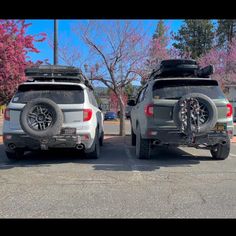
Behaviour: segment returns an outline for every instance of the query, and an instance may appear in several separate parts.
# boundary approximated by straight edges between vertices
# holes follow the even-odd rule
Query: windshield
[[[207,82],[208,83],[197,83],[193,82],[189,83],[189,81],[182,81],[182,83],[175,82],[166,84],[167,85],[161,84],[158,87],[158,83],[154,85],[153,90],[153,97],[157,99],[179,99],[183,96],[190,93],[200,93],[206,95],[212,99],[224,99],[225,97],[221,89],[218,85],[213,83],[211,84]]]
[[[83,90],[80,86],[66,85],[21,85],[12,100],[13,103],[26,103],[32,100],[32,99],[41,98],[46,98],[50,99],[56,103],[59,104],[80,104],[84,102],[84,94]]]

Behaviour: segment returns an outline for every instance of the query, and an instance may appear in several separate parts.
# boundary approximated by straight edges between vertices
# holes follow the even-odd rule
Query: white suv
[[[41,66],[26,70],[26,74],[30,80],[20,85],[17,91],[8,105],[5,111],[3,130],[3,139],[6,150],[6,154],[9,159],[18,159],[22,157],[25,151],[32,150],[46,150],[56,148],[71,148],[84,151],[91,158],[98,158],[100,153],[100,147],[103,143],[103,138],[104,134],[103,127],[103,114],[99,108],[95,99],[92,86],[79,69],[73,67],[55,66]]]

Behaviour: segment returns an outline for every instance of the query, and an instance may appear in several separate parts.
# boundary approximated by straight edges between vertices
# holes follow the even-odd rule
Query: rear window
[[[179,99],[183,96],[190,93],[201,93],[205,95],[206,95],[212,99],[223,99],[226,97],[225,96],[218,84],[217,81],[213,80],[201,80],[197,79],[195,80],[188,80],[184,79],[186,80],[161,80],[156,82],[153,87],[153,97],[159,99]]]
[[[67,85],[22,85],[20,86],[19,86],[18,90],[12,100],[13,103],[26,103],[36,98],[46,98],[50,99],[56,103],[59,104],[82,104],[84,101],[84,93],[83,88],[79,86]]]

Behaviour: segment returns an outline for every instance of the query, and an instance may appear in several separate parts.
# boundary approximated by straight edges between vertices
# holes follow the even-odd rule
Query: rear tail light
[[[154,115],[154,105],[153,104],[149,104],[145,107],[144,111],[146,115],[146,116],[151,117]]]
[[[227,106],[227,116],[226,114],[227,118],[228,118],[232,116],[233,112],[233,108],[231,103],[229,103],[225,106]]]
[[[6,108],[4,114],[4,120],[9,121],[10,121],[10,109]]]
[[[83,121],[89,121],[92,117],[92,109],[83,109]]]
[[[81,135],[81,140],[85,141],[83,140],[89,140],[90,138],[91,137],[87,134],[83,134],[85,135]]]
[[[227,134],[230,136],[233,136],[233,131],[231,130],[227,130]]]
[[[11,140],[12,139],[12,135],[3,135],[3,142],[8,141],[6,140]]]

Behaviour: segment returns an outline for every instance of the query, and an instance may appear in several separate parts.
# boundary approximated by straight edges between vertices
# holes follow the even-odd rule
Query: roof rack
[[[44,75],[51,76],[60,75],[75,76],[79,76],[83,72],[78,68],[70,66],[52,65],[40,65],[40,66],[28,68],[25,71],[26,76],[36,76],[40,75],[40,76]]]
[[[94,89],[90,81],[85,77],[80,69],[75,67],[70,66],[52,65],[40,65],[40,66],[28,68],[25,71],[25,73],[28,78],[27,82],[34,82],[38,81],[43,82],[66,82],[79,83],[83,83],[89,88],[94,91]]]

